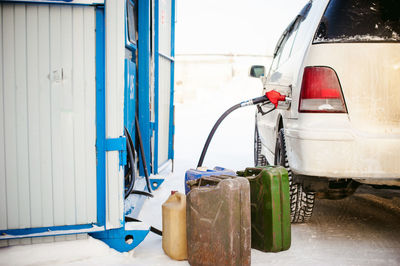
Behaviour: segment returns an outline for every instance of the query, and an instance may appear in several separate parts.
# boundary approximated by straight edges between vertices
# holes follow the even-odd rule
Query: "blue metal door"
[[[135,124],[136,102],[136,52],[137,48],[136,43],[137,30],[136,23],[136,7],[135,2],[131,0],[126,0],[126,8],[125,45],[126,50],[125,55],[125,88],[124,115],[124,125],[132,137],[132,139],[135,139]]]
[[[125,86],[124,119],[124,124],[133,139],[135,139],[135,126],[136,94],[136,85],[135,87],[136,79],[136,65],[131,59],[125,58]]]

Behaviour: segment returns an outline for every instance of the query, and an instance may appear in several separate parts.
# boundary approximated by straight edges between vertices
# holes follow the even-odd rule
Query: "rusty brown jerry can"
[[[237,175],[247,177],[250,183],[251,197],[252,247],[265,252],[277,252],[289,249],[291,244],[290,200],[288,173],[285,168],[278,166],[267,166],[262,168],[246,168],[246,170],[237,172]]]
[[[241,177],[234,178],[227,176],[211,176],[189,181],[190,191],[187,197],[187,232],[188,254],[188,261],[192,266],[201,265],[250,265],[251,261],[251,226],[250,203],[250,189],[248,179]]]

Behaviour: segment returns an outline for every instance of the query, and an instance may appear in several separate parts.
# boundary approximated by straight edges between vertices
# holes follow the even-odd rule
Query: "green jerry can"
[[[262,168],[247,168],[243,171],[237,171],[238,176],[246,177],[249,180],[251,193],[251,228],[252,248],[267,252],[277,252],[286,250],[290,248],[291,242],[290,201],[288,173],[286,169],[280,166],[267,166]]]
[[[187,241],[188,261],[191,266],[202,265],[250,265],[251,261],[251,237],[250,196],[250,188],[248,180],[242,177],[222,176],[209,176],[186,182],[190,186],[190,191],[187,196]]]

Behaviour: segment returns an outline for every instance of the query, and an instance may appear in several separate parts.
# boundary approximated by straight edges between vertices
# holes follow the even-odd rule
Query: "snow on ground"
[[[261,265],[400,265],[400,199],[398,191],[385,191],[363,188],[355,195],[346,199],[337,201],[321,200],[317,201],[315,211],[310,223],[292,226],[292,246],[288,251],[277,253],[265,253],[252,249],[252,265]],[[143,221],[161,229],[161,205],[168,197],[171,190],[184,191],[184,174],[186,170],[196,166],[201,150],[209,131],[219,116],[232,105],[245,99],[258,96],[256,91],[250,89],[245,78],[235,78],[222,88],[217,88],[213,91],[208,90],[206,94],[198,94],[198,99],[177,104],[176,111],[175,161],[173,174],[168,175],[165,182],[155,193],[155,197],[146,201],[140,217]],[[186,261],[173,261],[164,254],[161,245],[161,237],[151,233],[133,252],[119,253],[109,248],[100,241],[90,238],[80,240],[0,248],[0,265],[175,265],[189,265]],[[204,165],[211,167],[218,165],[237,170],[252,165],[253,157],[254,107],[247,107],[236,111],[222,123],[209,148]]]

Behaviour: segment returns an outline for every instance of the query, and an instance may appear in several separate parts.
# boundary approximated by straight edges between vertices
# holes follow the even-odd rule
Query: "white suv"
[[[267,76],[262,78],[265,92],[273,89],[290,96],[293,102],[278,107],[278,111],[262,114],[273,106],[267,105],[260,106],[256,115],[255,146],[255,165],[272,164],[285,165],[289,171],[291,184],[292,222],[306,222],[311,216],[314,203],[314,197],[336,199],[342,198],[353,193],[361,182],[375,186],[400,186],[400,0],[317,0],[309,2],[287,28],[280,39],[276,47],[272,64]],[[259,75],[260,66],[253,66],[250,73],[255,77]]]

